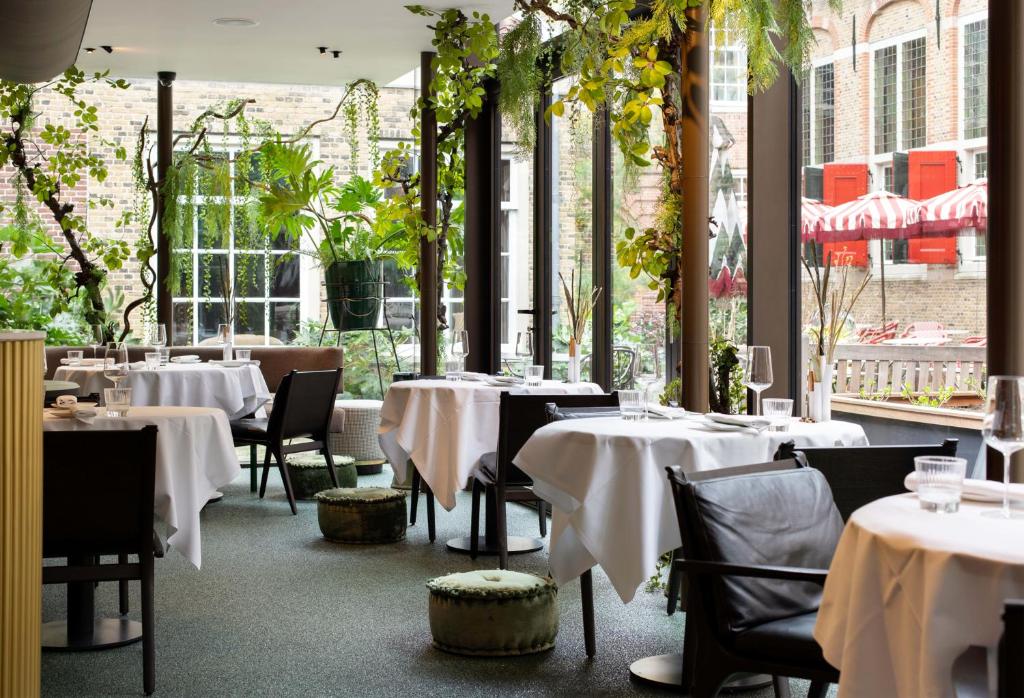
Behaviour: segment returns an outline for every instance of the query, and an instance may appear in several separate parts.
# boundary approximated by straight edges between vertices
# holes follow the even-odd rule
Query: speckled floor
[[[464,493],[452,513],[438,509],[436,543],[428,543],[424,517],[400,544],[368,547],[331,545],[319,535],[315,503],[300,503],[298,516],[291,516],[279,482],[272,479],[266,501],[248,493],[248,472],[224,489],[224,501],[208,506],[203,514],[203,570],[196,570],[174,551],[156,564],[157,696],[192,696],[575,695],[665,695],[630,682],[627,664],[642,656],[677,651],[681,644],[684,615],[667,616],[662,594],[641,592],[631,604],[623,605],[599,569],[594,576],[598,656],[588,661],[584,653],[578,583],[570,583],[559,591],[561,627],[556,648],[547,653],[514,659],[472,659],[445,654],[430,646],[425,580],[447,572],[497,566],[494,558],[472,559],[445,551],[444,540],[469,532],[469,500]],[[142,691],[141,644],[93,653],[43,653],[41,690],[45,696],[141,695]],[[510,532],[536,536],[536,514],[510,505]],[[44,587],[44,621],[64,616],[64,587]],[[545,574],[547,552],[512,557],[512,569]],[[97,612],[116,615],[116,584],[106,582],[97,591]],[[387,468],[382,476],[359,478],[362,486],[389,483],[391,475]],[[132,617],[138,618],[137,585],[133,585]],[[805,694],[806,684],[793,680],[794,697]],[[762,698],[773,694],[768,689],[739,695]]]

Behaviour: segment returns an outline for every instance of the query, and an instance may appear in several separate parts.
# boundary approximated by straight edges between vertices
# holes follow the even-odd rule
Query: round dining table
[[[229,365],[198,363],[171,363],[152,370],[134,363],[121,387],[132,387],[132,406],[190,406],[219,408],[231,419],[237,419],[258,411],[271,397],[269,388],[257,364]],[[106,388],[114,387],[112,381],[104,375],[102,365],[89,364],[76,366],[64,365],[57,368],[54,375],[55,380],[70,381],[79,384],[79,396],[99,394]]]
[[[922,510],[915,493],[878,499],[854,512],[847,523],[830,566],[814,633],[827,661],[840,670],[839,696],[954,696],[952,669],[955,661],[970,645],[995,649],[1002,633],[1003,601],[1024,596],[1024,521],[983,517],[982,512],[998,508],[999,504],[964,500],[956,514],[940,514]]]

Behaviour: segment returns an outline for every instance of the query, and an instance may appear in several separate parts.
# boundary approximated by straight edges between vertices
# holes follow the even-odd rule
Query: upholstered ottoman
[[[429,619],[434,645],[444,651],[457,654],[479,656],[503,656],[533,654],[553,648],[558,630],[557,587],[551,579],[507,570],[480,570],[453,574],[431,580],[426,584],[430,591]]]
[[[289,474],[295,498],[301,500],[312,500],[316,493],[333,487],[324,457],[320,453],[309,452],[297,454],[287,458]],[[357,483],[357,474],[353,458],[348,456],[333,456],[334,468],[340,487],[355,487]]]
[[[378,438],[382,401],[369,399],[336,400],[335,409],[344,411],[344,429],[338,432],[333,431],[328,437],[332,453],[354,456],[357,470],[360,475],[379,474],[386,459],[380,448]]]
[[[315,495],[318,505],[318,519],[320,528],[325,538],[334,542],[364,544],[390,543],[404,540],[406,533],[406,518],[405,493],[388,488],[370,487],[366,488],[335,488],[322,491]]]

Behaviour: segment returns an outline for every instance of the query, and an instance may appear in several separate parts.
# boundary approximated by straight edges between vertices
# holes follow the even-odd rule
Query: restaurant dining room
[[[1024,333],[1024,154],[1024,3],[993,0],[423,0],[425,4],[247,0],[0,0],[0,698],[51,696],[742,696],[752,698],[1024,698],[1024,460]]]

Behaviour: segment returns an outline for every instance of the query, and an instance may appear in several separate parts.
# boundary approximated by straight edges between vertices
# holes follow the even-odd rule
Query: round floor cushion
[[[434,645],[440,649],[451,653],[476,656],[507,656],[533,654],[553,648],[558,630],[557,587],[551,579],[509,570],[479,570],[452,574],[430,580],[426,585],[430,591],[429,619]]]
[[[362,488],[334,488],[318,492],[315,496],[318,503],[318,521],[324,537],[335,542],[364,544],[389,543],[404,540],[406,533],[406,516],[405,493],[391,488],[366,487]]]
[[[312,500],[317,492],[333,487],[324,457],[315,451],[286,457],[294,495],[297,500]],[[356,487],[357,475],[354,458],[346,456],[333,456],[334,467],[339,487]]]

